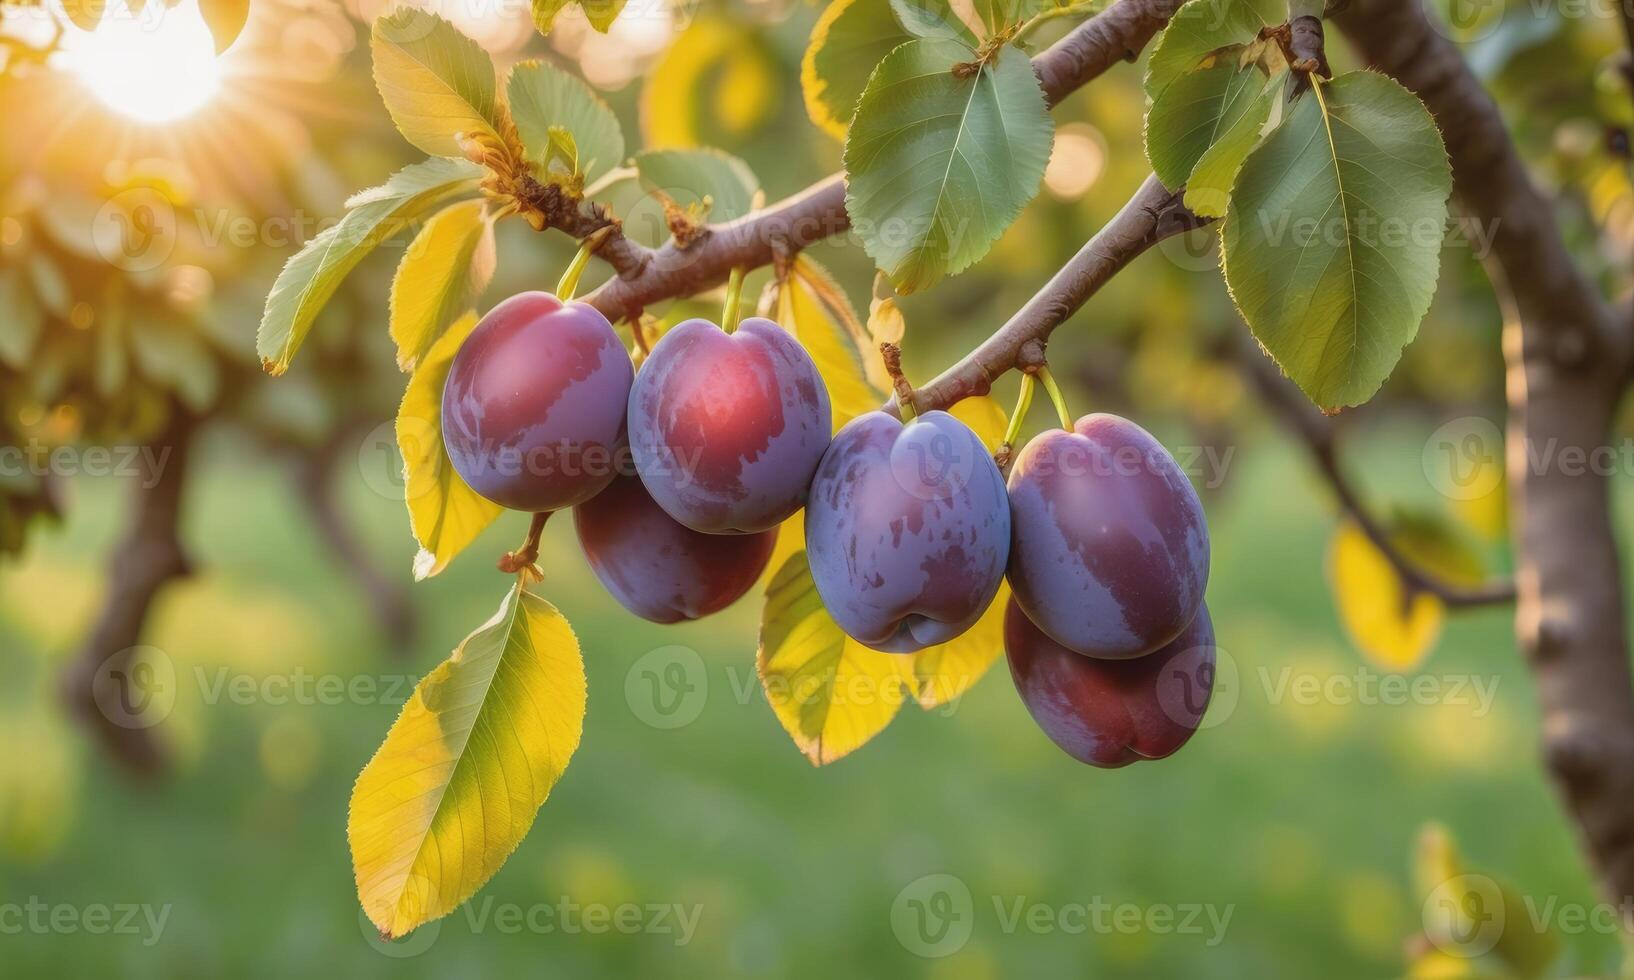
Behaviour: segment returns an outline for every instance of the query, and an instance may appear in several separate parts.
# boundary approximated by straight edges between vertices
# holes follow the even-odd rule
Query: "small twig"
[[[914,390],[903,372],[901,361],[902,350],[899,344],[886,342],[879,345],[886,371],[892,382],[898,408],[904,420],[911,420],[919,413]]]

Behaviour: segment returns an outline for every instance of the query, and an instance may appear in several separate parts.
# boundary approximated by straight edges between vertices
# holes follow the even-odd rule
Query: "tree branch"
[[[1360,0],[1338,21],[1364,58],[1416,91],[1437,118],[1453,166],[1456,195],[1469,214],[1488,224],[1495,246],[1486,263],[1505,308],[1504,346],[1510,414],[1506,445],[1518,587],[1516,633],[1534,676],[1541,708],[1544,757],[1604,890],[1615,901],[1634,896],[1634,682],[1630,673],[1620,564],[1610,516],[1607,472],[1595,466],[1567,466],[1566,459],[1593,459],[1603,449],[1627,375],[1630,332],[1571,259],[1548,205],[1525,171],[1496,107],[1452,44],[1431,26],[1417,0]]]
[[[774,206],[728,224],[708,227],[685,249],[673,241],[656,250],[645,249],[616,234],[603,248],[603,255],[613,264],[619,275],[584,299],[611,319],[636,319],[649,304],[706,291],[724,281],[733,268],[758,268],[772,263],[781,250],[787,255],[850,229],[843,175],[835,175]],[[1122,0],[1083,23],[1032,62],[1047,99],[1052,106],[1121,60],[1133,60],[1179,6],[1178,0]]]
[[[1513,581],[1498,581],[1471,588],[1447,582],[1416,563],[1396,546],[1386,529],[1375,519],[1342,469],[1338,455],[1334,420],[1323,416],[1259,351],[1245,341],[1238,359],[1243,371],[1280,422],[1307,447],[1317,468],[1332,489],[1339,504],[1396,571],[1406,585],[1408,593],[1427,593],[1438,597],[1447,607],[1460,608],[1513,603],[1517,597]]]
[[[987,394],[993,381],[1015,366],[1031,343],[1043,344],[1054,330],[1082,306],[1094,293],[1137,257],[1166,238],[1208,223],[1182,206],[1183,191],[1169,192],[1155,176],[1149,176],[1119,213],[1097,232],[1067,264],[997,332],[948,370],[916,391],[914,402],[918,412],[946,408],[967,397]]]

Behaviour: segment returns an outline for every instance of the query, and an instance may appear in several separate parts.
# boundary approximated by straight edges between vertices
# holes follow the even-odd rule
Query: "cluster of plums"
[[[769,320],[749,317],[731,333],[706,320],[689,320],[663,335],[637,373],[608,320],[592,307],[534,291],[514,296],[489,312],[465,341],[450,368],[441,408],[445,443],[453,467],[477,493],[511,509],[543,513],[572,507],[580,543],[598,579],[629,611],[659,624],[697,619],[725,608],[746,593],[765,572],[781,524],[804,506],[807,553],[814,582],[827,611],[848,635],[876,651],[909,653],[954,639],[981,619],[1007,573],[1014,592],[1005,616],[1005,644],[1015,684],[1036,721],[1057,745],[1086,763],[1110,768],[1170,755],[1196,731],[1212,689],[1215,641],[1204,601],[1210,546],[1201,503],[1173,458],[1139,425],[1101,413],[1036,437],[1018,453],[1008,483],[977,434],[945,411],[928,411],[905,422],[884,411],[865,413],[833,434],[828,392],[812,359],[791,335]]]

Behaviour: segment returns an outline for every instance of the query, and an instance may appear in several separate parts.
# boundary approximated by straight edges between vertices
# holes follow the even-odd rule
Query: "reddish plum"
[[[734,536],[713,536],[694,531],[672,520],[652,499],[638,478],[620,475],[606,490],[575,508],[575,526],[582,547],[597,577],[620,604],[642,618],[665,624],[698,619],[726,608],[747,592],[763,573],[776,542],[777,530]]]
[[[628,428],[632,452],[641,478],[657,503],[672,517],[695,530],[717,534],[750,533],[775,527],[803,507],[811,479],[830,441],[832,422],[828,392],[812,359],[793,336],[768,319],[749,318],[730,335],[706,320],[689,320],[666,333],[638,372],[629,401]]]
[[[472,331],[453,361],[443,392],[442,423],[445,444],[454,469],[477,493],[508,508],[534,512],[554,511],[581,503],[599,493],[613,479],[625,439],[625,415],[633,374],[629,357],[606,318],[592,307],[572,302],[565,304],[549,293],[532,292],[515,295],[492,309]]]
[[[1034,623],[1057,642],[1081,654],[1112,659],[1138,657],[1163,646],[1185,629],[1203,600],[1209,569],[1209,536],[1200,499],[1173,457],[1146,431],[1126,418],[1094,413],[1079,420],[1072,431],[1052,430],[1036,437],[1018,454],[1008,482],[1013,528],[1008,574],[1018,603]]]
[[[1084,656],[1058,644],[1038,628],[1012,600],[1005,616],[1005,645],[1013,679],[1025,706],[1044,733],[1068,754],[1085,763],[1104,768],[1118,768],[1138,761],[1159,759],[1171,755],[1188,741],[1200,724],[1212,694],[1216,657],[1213,627],[1206,608],[1200,609],[1189,626],[1165,647],[1146,656],[1127,660],[1106,660]]]

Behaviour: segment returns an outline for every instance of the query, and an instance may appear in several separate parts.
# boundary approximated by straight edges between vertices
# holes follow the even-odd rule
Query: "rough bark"
[[[1497,109],[1452,44],[1433,28],[1415,0],[1359,0],[1336,20],[1366,60],[1400,80],[1426,102],[1444,134],[1461,206],[1494,233],[1493,253],[1485,259],[1507,311],[1504,335],[1509,413],[1506,448],[1519,590],[1515,630],[1535,680],[1541,710],[1543,755],[1606,895],[1614,899],[1634,896],[1634,686],[1631,682],[1621,573],[1610,514],[1607,475],[1603,467],[1572,462],[1606,449],[1611,418],[1627,376],[1630,340],[1627,320],[1615,314],[1572,261],[1547,203],[1526,172]]]

